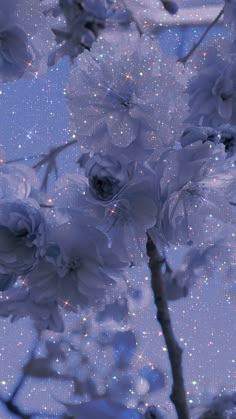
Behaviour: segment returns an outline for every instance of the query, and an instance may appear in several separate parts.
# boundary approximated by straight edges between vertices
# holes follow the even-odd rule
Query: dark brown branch
[[[170,318],[165,287],[162,272],[162,267],[165,260],[160,256],[152,239],[148,235],[147,246],[147,254],[149,257],[149,266],[151,273],[151,285],[153,290],[155,303],[157,310],[157,319],[160,323],[166,344],[172,372],[173,379],[172,390],[170,398],[174,405],[179,419],[189,419],[190,417],[186,398],[186,394],[182,369],[182,350],[175,338]]]
[[[178,59],[177,62],[182,62],[180,63],[186,64],[186,63],[190,57],[195,51],[202,42],[208,33],[214,26],[219,20],[223,14],[224,13],[224,9],[222,9],[216,17],[206,29],[203,34],[200,38],[197,43],[193,45],[193,46],[187,54],[183,57]]]

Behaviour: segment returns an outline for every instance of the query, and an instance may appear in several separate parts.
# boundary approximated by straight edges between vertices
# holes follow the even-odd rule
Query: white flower
[[[86,219],[73,215],[70,222],[57,227],[53,233],[53,237],[55,244],[50,246],[47,250],[46,256],[40,263],[27,277],[27,282],[31,290],[38,302],[43,301],[50,301],[56,299],[60,304],[69,309],[75,310],[77,305],[84,307],[97,304],[105,303],[105,298],[109,294],[109,290],[115,295],[117,286],[120,289],[124,288],[124,283],[122,279],[124,265],[108,246],[106,236],[99,230],[86,224]]]
[[[163,235],[172,243],[180,243],[185,244],[189,242],[200,243],[208,238],[208,228],[205,226],[215,219],[229,222],[233,220],[233,213],[229,203],[229,197],[232,190],[234,190],[235,168],[233,167],[229,168],[222,165],[225,160],[225,156],[222,144],[214,147],[209,142],[203,143],[197,142],[180,150],[173,150],[166,155],[166,166],[161,183],[162,189],[162,200],[163,204],[161,218]]]
[[[63,207],[65,213],[67,208],[67,216],[70,217],[70,213],[83,211],[90,220],[90,225],[93,225],[105,233],[108,238],[110,247],[125,263],[140,264],[146,256],[146,234],[147,230],[155,225],[160,211],[160,174],[148,167],[140,164],[137,165],[133,175],[128,180],[120,190],[114,188],[107,182],[109,193],[104,200],[104,190],[105,186],[101,183],[96,193],[86,183],[86,178],[81,177],[64,177],[58,181],[59,188],[56,189],[55,209],[61,211]],[[126,177],[124,175],[128,166],[126,165],[118,171],[124,181]],[[97,168],[101,174],[103,168],[99,166]],[[112,175],[116,176],[114,170]],[[108,159],[104,161],[108,164]],[[101,197],[101,189],[103,192]]]
[[[32,205],[33,201],[29,202],[17,200],[19,201],[0,201],[0,273],[5,274],[13,274],[21,275],[26,273],[33,269],[43,255],[45,250],[46,236],[46,228],[44,219],[40,211],[37,207]]]
[[[101,40],[95,44],[90,53],[85,51],[78,59],[78,66],[72,70],[67,90],[68,103],[71,119],[71,131],[78,131],[80,144],[88,150],[98,151],[102,149],[105,153],[110,143],[123,147],[130,145],[133,141],[137,141],[144,149],[155,148],[160,156],[161,151],[173,143],[173,133],[178,125],[176,121],[180,119],[177,105],[180,99],[180,91],[174,75],[175,65],[170,58],[164,60],[155,40],[154,41],[144,35],[133,43],[117,50],[107,42]]]
[[[206,52],[204,62],[198,74],[191,79],[188,86],[187,91],[190,97],[189,102],[190,114],[186,121],[187,122],[197,125],[202,125],[214,127],[227,122],[236,123],[236,97],[235,93],[236,87],[236,59],[223,59],[215,48],[209,48]]]
[[[100,153],[95,153],[92,158],[87,161],[85,168],[85,173],[86,177],[88,177],[90,189],[91,191],[97,199],[105,200],[111,200],[128,182],[132,178],[135,166],[132,161],[129,165],[124,159],[118,159],[110,155],[104,155]]]

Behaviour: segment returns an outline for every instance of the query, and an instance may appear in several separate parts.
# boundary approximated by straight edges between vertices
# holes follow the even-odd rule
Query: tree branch
[[[157,319],[160,323],[167,347],[173,378],[172,390],[170,398],[174,405],[179,419],[189,419],[190,417],[186,398],[186,394],[182,369],[182,350],[175,338],[171,323],[168,306],[166,292],[162,274],[162,266],[165,262],[158,252],[155,245],[148,234],[147,247],[147,254],[149,257],[149,266],[151,273],[151,284],[154,295],[154,299],[157,310]]]
[[[177,62],[182,62],[180,63],[186,64],[186,63],[190,57],[195,51],[204,39],[208,33],[212,28],[219,20],[223,14],[224,12],[224,8],[223,8],[216,17],[206,29],[203,34],[200,38],[197,43],[193,45],[193,46],[187,54],[183,57],[178,59]]]
[[[27,157],[10,160],[9,160],[3,163],[5,164],[9,164],[18,162],[22,161],[26,161],[39,158],[41,160],[40,161],[31,167],[36,170],[42,169],[41,168],[45,165],[47,165],[46,169],[45,174],[42,181],[41,188],[43,190],[47,190],[48,180],[50,173],[54,171],[57,179],[58,175],[58,171],[56,159],[57,159],[59,154],[67,148],[77,143],[77,140],[72,140],[70,141],[62,144],[51,148],[49,149],[48,153],[44,153]]]

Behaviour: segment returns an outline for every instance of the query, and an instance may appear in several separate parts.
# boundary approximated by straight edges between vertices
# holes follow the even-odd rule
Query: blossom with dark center
[[[90,189],[93,195],[97,198],[106,201],[110,200],[127,184],[134,174],[135,166],[134,162],[128,163],[124,157],[116,158],[111,155],[106,155],[99,153],[95,153],[92,158],[88,160],[85,166],[85,175],[88,177]]]
[[[37,204],[32,204],[33,201],[8,201],[2,200],[0,203],[0,274],[12,274],[19,275],[26,274],[35,267],[43,255],[44,255],[46,243],[46,225],[42,212],[37,208]]]

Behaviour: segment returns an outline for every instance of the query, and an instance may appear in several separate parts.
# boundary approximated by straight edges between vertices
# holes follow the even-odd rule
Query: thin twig
[[[183,57],[178,59],[177,62],[182,62],[180,63],[186,64],[186,63],[190,57],[195,51],[204,39],[208,33],[220,19],[224,12],[224,8],[223,8],[216,17],[207,28],[196,44],[193,45],[193,46],[187,54]]]
[[[151,282],[155,303],[157,310],[157,319],[160,323],[167,347],[173,378],[172,390],[170,398],[174,405],[179,419],[189,419],[190,417],[187,402],[182,367],[182,350],[175,338],[170,318],[165,287],[163,279],[162,270],[163,263],[165,263],[165,259],[161,258],[155,245],[148,234],[147,247],[147,254],[149,257],[149,266],[151,273]]]
[[[42,157],[42,154],[38,154],[40,155],[35,155],[27,157],[20,158],[4,161],[0,163],[3,164],[10,164],[19,162],[23,161],[27,161],[32,159],[36,159]]]
[[[59,154],[67,148],[77,143],[77,140],[72,140],[70,141],[65,143],[49,149],[48,153],[44,153],[31,156],[7,161],[3,164],[8,164],[22,161],[26,161],[32,159],[40,159],[39,162],[32,166],[35,170],[39,170],[45,165],[47,165],[45,173],[42,182],[41,186],[41,190],[46,190],[47,188],[48,180],[50,173],[54,171],[57,179],[58,175],[57,161],[57,158]]]
[[[47,165],[46,169],[41,186],[41,190],[47,190],[48,180],[50,174],[53,170],[55,173],[57,179],[58,175],[57,161],[56,163],[56,161],[59,154],[67,148],[77,143],[77,140],[73,140],[69,142],[55,147],[51,148],[47,154],[42,154],[42,159],[36,164],[32,167],[36,170],[39,169],[45,165],[46,163]]]

